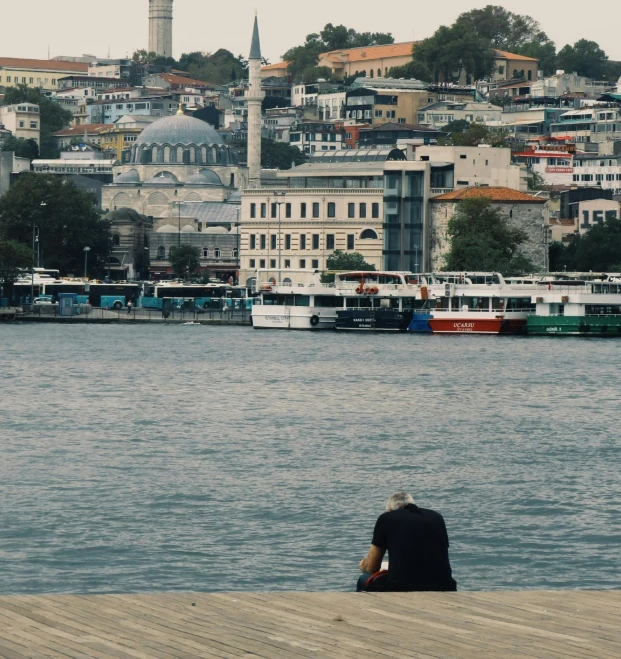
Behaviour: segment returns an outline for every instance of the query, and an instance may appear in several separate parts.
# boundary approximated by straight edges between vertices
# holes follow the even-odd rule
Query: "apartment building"
[[[140,98],[130,99],[101,100],[87,106],[87,111],[90,123],[97,124],[111,124],[126,115],[144,115],[156,117],[172,116],[178,111],[179,103],[170,96],[152,96]]]
[[[22,84],[35,88],[40,88],[45,91],[54,91],[59,88],[59,80],[65,76],[79,74],[86,74],[88,70],[88,63],[54,60],[40,60],[0,57],[0,86],[10,87]]]
[[[39,106],[34,104],[26,103],[21,103],[5,106],[0,106],[0,123],[18,139],[33,139],[40,145],[40,121]]]
[[[298,148],[302,153],[311,154],[317,152],[342,150],[345,146],[345,129],[338,127],[335,123],[325,122],[299,122],[290,129],[289,135],[290,145]]]
[[[88,76],[93,77],[99,77],[129,80],[131,77],[133,64],[131,59],[97,59],[90,62],[88,66]]]
[[[340,49],[324,53],[319,56],[318,67],[328,67],[335,76],[340,79],[353,76],[366,75],[372,78],[379,78],[386,77],[391,68],[405,65],[412,61],[413,48],[416,42],[411,41],[399,43],[346,49]]]
[[[102,147],[102,136],[105,131],[112,128],[113,124],[84,124],[63,129],[54,134],[59,150],[63,150],[69,148],[77,139],[81,143],[99,147]]]
[[[475,122],[479,122],[483,123],[500,121],[503,111],[501,107],[489,103],[469,102],[440,101],[421,108],[417,114],[418,124],[428,126],[432,128],[441,129],[449,123],[455,121],[463,120],[471,123]]]

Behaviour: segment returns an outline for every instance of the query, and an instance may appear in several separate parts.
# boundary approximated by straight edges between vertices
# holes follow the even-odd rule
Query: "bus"
[[[63,293],[75,293],[78,297],[78,303],[89,304],[94,307],[98,307],[119,310],[126,306],[127,301],[131,300],[134,304],[140,297],[142,288],[140,284],[96,283],[87,282],[79,280],[35,278],[34,284],[26,279],[19,280],[14,286],[13,295],[16,303],[24,303],[30,301],[31,291],[34,298],[46,298],[58,303],[58,294]]]
[[[171,299],[172,308],[176,310],[195,311],[212,309],[219,310],[224,308],[237,309],[247,308],[247,289],[242,286],[234,286],[227,284],[196,284],[165,283],[161,284],[145,284],[141,301],[141,307],[162,309],[164,299]]]

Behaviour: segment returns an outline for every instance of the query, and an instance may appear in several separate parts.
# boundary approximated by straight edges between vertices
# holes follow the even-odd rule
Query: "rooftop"
[[[207,87],[214,86],[210,82],[198,80],[171,73],[159,73],[155,75],[169,84],[176,86],[197,87]]]
[[[484,187],[468,187],[455,190],[449,193],[443,194],[432,198],[431,201],[435,202],[450,201],[457,201],[482,197],[494,202],[533,203],[537,203],[542,204],[547,203],[545,199],[505,187]]]
[[[286,61],[282,61],[276,63],[264,66],[260,69],[263,71],[276,70],[282,70],[287,68],[290,62]]]
[[[86,133],[88,135],[98,134],[109,129],[114,128],[114,124],[84,124],[63,129],[53,134],[56,137],[78,137],[82,136]]]
[[[318,59],[325,58],[337,62],[354,62],[388,58],[395,57],[403,57],[411,55],[415,44],[420,42],[412,41],[392,44],[362,47],[329,51],[321,54]]]
[[[536,62],[540,61],[538,59],[525,56],[496,49],[495,51],[497,58],[512,60],[529,61]]]
[[[389,122],[375,125],[374,126],[361,128],[359,132],[367,132],[398,131],[421,131],[437,133],[438,129],[420,125]]]
[[[9,68],[17,68],[27,70],[45,70],[61,72],[88,72],[88,64],[80,62],[71,62],[55,60],[22,59],[20,58],[0,57],[0,67]]]

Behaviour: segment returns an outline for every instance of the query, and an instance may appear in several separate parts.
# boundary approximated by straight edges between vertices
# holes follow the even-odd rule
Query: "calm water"
[[[621,444],[619,438],[619,343],[615,341],[272,332],[208,327],[33,326],[16,324],[0,326],[0,592],[116,592],[181,589],[206,590],[351,589],[385,499],[393,490],[410,489],[420,505],[438,508],[447,519],[454,573],[461,589],[537,588],[611,588],[620,586],[621,500]]]

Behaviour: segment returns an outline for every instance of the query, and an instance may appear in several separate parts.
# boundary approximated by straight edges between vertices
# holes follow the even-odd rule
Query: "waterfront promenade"
[[[621,652],[621,591],[508,591],[484,592],[384,594],[328,593],[252,593],[204,594],[185,593],[87,596],[65,595],[0,597],[0,658],[19,659],[26,657],[114,657],[131,658],[210,657],[342,657],[348,659],[422,657],[446,658],[451,657],[552,657],[617,659]]]

